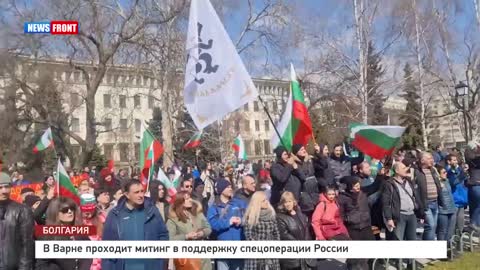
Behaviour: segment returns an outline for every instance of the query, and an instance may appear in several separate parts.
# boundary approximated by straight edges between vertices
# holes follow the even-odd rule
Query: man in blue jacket
[[[117,206],[110,211],[105,222],[103,236],[103,240],[125,240],[129,241],[142,240],[150,241],[155,240],[169,240],[169,235],[164,222],[157,208],[150,199],[144,196],[145,192],[143,186],[139,180],[129,180],[124,187],[124,195],[119,200]],[[163,270],[165,264],[163,259],[102,259],[102,270],[151,270],[149,269]]]
[[[244,206],[237,205],[231,201],[233,191],[230,182],[224,179],[218,179],[215,185],[215,190],[217,194],[219,194],[214,203],[208,209],[207,217],[213,231],[213,235],[219,240],[244,240],[243,229],[241,221],[241,218]],[[228,260],[217,260],[217,269],[222,270],[238,270],[243,269],[243,260],[226,259]]]
[[[456,225],[456,229],[462,234],[465,222],[464,217],[464,211],[468,204],[468,191],[465,185],[467,179],[465,174],[462,168],[458,166],[458,157],[450,154],[446,156],[447,167],[446,165],[447,176],[451,187],[454,200],[457,210]]]

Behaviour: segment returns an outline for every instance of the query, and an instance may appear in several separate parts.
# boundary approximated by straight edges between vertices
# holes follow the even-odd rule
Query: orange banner
[[[36,192],[42,189],[43,183],[36,183],[32,184],[22,185],[17,186],[13,186],[11,189],[10,199],[19,202],[21,202],[21,197],[20,193],[23,188],[30,188],[34,190]]]

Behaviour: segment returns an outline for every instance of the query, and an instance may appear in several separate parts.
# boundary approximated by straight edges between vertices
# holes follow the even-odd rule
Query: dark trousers
[[[374,241],[376,240],[371,228],[372,227],[368,227],[361,229],[357,229],[347,228],[351,239],[354,240],[371,241],[369,240]],[[347,262],[347,269],[352,270],[367,270],[370,268],[368,263],[368,259],[348,259]]]
[[[413,240],[411,241],[417,240],[416,237],[417,220],[415,215],[414,214],[410,215],[405,215],[401,214],[400,219],[396,222],[395,227],[392,232],[386,230],[386,239],[389,240]]]

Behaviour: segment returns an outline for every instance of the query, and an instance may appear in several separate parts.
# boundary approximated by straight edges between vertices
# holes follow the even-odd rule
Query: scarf
[[[269,221],[273,219],[273,215],[271,211],[269,210],[271,209],[261,209],[259,219],[259,221]]]

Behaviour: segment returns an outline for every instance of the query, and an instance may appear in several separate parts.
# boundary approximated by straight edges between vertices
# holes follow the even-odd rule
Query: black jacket
[[[65,270],[69,269],[76,270],[89,270],[92,263],[92,259],[37,259],[36,261],[35,270]],[[75,237],[75,241],[89,241],[90,239],[85,236],[79,236]],[[56,240],[71,240],[68,238],[64,239],[54,239]],[[49,240],[48,238],[40,239],[41,240]]]
[[[473,186],[480,185],[480,154],[478,150],[470,149],[468,146],[465,151],[465,158],[466,162],[469,166],[469,172],[470,176],[468,179],[467,184],[471,186]]]
[[[316,154],[313,159],[313,164],[315,176],[316,176],[319,183],[319,188],[322,193],[325,190],[328,185],[333,185],[335,184],[333,171],[329,168],[329,163],[328,158],[319,154]]]
[[[285,191],[289,191],[293,193],[297,201],[299,201],[303,182],[305,181],[305,177],[301,171],[293,168],[290,164],[286,164],[280,161],[273,164],[271,168],[271,176],[273,184],[271,190],[272,190],[271,197],[271,203],[275,206],[280,200],[281,194]]]
[[[422,170],[420,169],[415,169],[414,174],[414,184],[416,187],[420,201],[419,210],[423,212],[427,209],[428,202],[427,197],[427,188],[426,177]],[[433,176],[437,191],[437,195],[441,195],[441,186],[438,177],[437,173],[435,169],[431,169],[432,176]],[[437,196],[438,203],[441,204],[441,197]],[[424,216],[424,213],[420,213],[420,216]]]
[[[382,206],[384,221],[385,222],[391,219],[396,223],[399,220],[400,216],[401,201],[399,191],[394,178],[389,178],[384,184],[382,195]],[[415,201],[414,203],[416,206],[415,212],[418,218],[424,219],[424,210],[420,207],[422,207],[422,203],[418,195],[418,191],[416,191],[413,184],[408,180],[405,181],[411,187]]]
[[[45,225],[45,219],[46,221],[45,214],[51,200],[46,197],[40,202],[40,203],[37,208],[33,211],[33,214],[35,222],[39,225]]]
[[[277,223],[281,240],[292,241],[297,241],[310,240],[312,239],[309,228],[310,226],[308,222],[307,217],[298,209],[296,209],[296,213],[297,217],[294,217],[283,211],[279,211],[277,215]],[[315,260],[307,259],[281,259],[280,261],[281,269],[296,269],[300,266],[302,270],[314,268],[315,264]]]
[[[360,230],[371,226],[371,221],[370,212],[367,195],[363,191],[356,194],[349,192],[341,192],[339,195],[338,202],[340,210],[340,213],[343,219],[344,223],[348,230]]]
[[[4,235],[4,246],[0,246],[0,268],[7,270],[32,270],[34,267],[34,221],[33,214],[30,208],[22,204],[10,200],[3,203],[0,218],[1,225]]]

